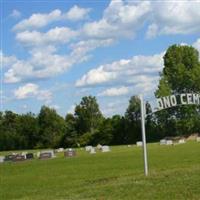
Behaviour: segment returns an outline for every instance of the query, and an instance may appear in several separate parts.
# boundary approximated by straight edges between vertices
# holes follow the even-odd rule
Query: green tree
[[[200,93],[200,67],[199,56],[198,51],[194,48],[190,46],[172,45],[167,51],[164,56],[164,66],[163,71],[161,74],[161,78],[159,82],[158,88],[155,93],[156,97],[160,97],[169,95],[173,94],[186,93]],[[185,107],[181,107],[171,108],[167,110],[160,112],[156,114],[157,118],[158,126],[164,133],[164,135],[174,135],[189,134],[195,131],[200,131],[198,127],[194,125],[199,118],[200,111],[199,113],[199,106],[192,105]]]
[[[88,96],[84,97],[83,97],[80,103],[80,104],[75,107],[75,116],[77,123],[77,130],[79,135],[82,135],[87,132],[91,133],[91,134],[97,129],[103,118],[103,117],[100,110],[99,111],[99,106],[97,102],[96,97]]]
[[[76,128],[76,120],[73,114],[67,114],[65,118],[66,125],[66,129],[65,133],[62,137],[60,142],[60,146],[65,147],[73,147],[78,146],[78,136]]]
[[[23,145],[22,145],[24,149],[32,149],[37,145],[39,138],[39,132],[38,121],[36,117],[33,113],[26,113],[28,114],[23,114],[18,117],[17,130],[17,134],[21,136],[23,139]]]
[[[94,140],[94,135],[96,134],[103,119],[103,117],[99,108],[99,106],[97,102],[96,97],[88,96],[86,96],[82,98],[80,104],[75,106],[75,114],[74,114],[76,121],[76,129],[78,136],[78,143],[82,146],[89,144],[92,144],[93,138]]]
[[[66,126],[65,121],[62,117],[57,114],[56,110],[50,108],[46,106],[42,106],[42,107],[38,116],[38,120],[40,137],[38,145],[38,147],[58,147],[60,143],[60,141],[66,131]]]
[[[23,140],[17,132],[18,118],[19,116],[11,111],[5,111],[5,113],[3,114],[1,114],[1,123],[0,136],[0,146],[1,150],[5,150],[20,149],[22,145],[22,140]]]

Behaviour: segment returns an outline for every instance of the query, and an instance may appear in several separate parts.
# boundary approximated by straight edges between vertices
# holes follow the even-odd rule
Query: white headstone
[[[200,142],[200,137],[197,137],[196,140],[198,142]]]
[[[98,144],[97,147],[98,150],[101,150],[102,149],[102,145],[100,144]]]
[[[184,144],[185,142],[185,140],[183,139],[181,139],[177,142],[180,144]]]
[[[36,156],[39,158],[40,156],[40,152],[37,152]]]
[[[64,148],[58,148],[56,151],[59,153],[64,151]]]
[[[160,145],[166,145],[166,141],[167,140],[164,139],[160,140]]]
[[[85,149],[87,151],[92,151],[90,150],[94,148],[91,146],[86,146]]]
[[[102,148],[102,152],[109,152],[110,150],[109,146],[102,146],[101,150]]]
[[[171,140],[166,140],[166,145],[172,145],[173,143],[173,141]]]
[[[0,156],[0,163],[3,163],[4,161],[4,156]]]
[[[92,147],[90,150],[90,154],[95,154],[96,153],[95,148]]]
[[[22,152],[21,155],[25,157],[26,160],[26,154],[29,152]]]
[[[139,147],[143,146],[143,142],[141,141],[139,141],[135,144]]]

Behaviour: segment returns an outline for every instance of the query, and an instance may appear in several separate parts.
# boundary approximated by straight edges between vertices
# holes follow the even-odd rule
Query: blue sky
[[[10,110],[20,113],[32,112],[38,113],[42,105],[47,105],[56,109],[59,114],[65,116],[67,112],[73,112],[74,105],[78,104],[83,96],[92,95],[96,96],[101,109],[104,115],[109,116],[116,114],[124,114],[129,100],[132,95],[144,94],[146,100],[154,100],[154,92],[158,84],[159,74],[164,66],[162,58],[167,48],[173,44],[192,45],[200,51],[200,1],[194,1],[155,1],[132,1],[128,0],[98,1],[32,1],[9,1],[1,0],[1,46],[0,50],[1,58],[1,95],[2,99],[0,107],[4,110]]]

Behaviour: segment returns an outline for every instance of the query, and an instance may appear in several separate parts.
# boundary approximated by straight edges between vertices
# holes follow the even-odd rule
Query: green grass
[[[149,177],[144,177],[143,172],[143,164],[142,149],[136,146],[129,148],[126,146],[111,147],[112,151],[108,153],[98,153],[94,155],[90,155],[83,150],[78,150],[77,157],[73,158],[65,158],[60,153],[57,158],[49,160],[37,160],[14,163],[6,163],[0,164],[0,200],[16,199],[25,200],[79,200],[132,200],[136,199],[145,200],[167,199],[172,200],[176,199],[200,200],[200,143],[194,142],[187,142],[186,144],[174,146],[161,146],[157,144],[148,144],[148,153],[150,173]],[[5,152],[0,153],[5,155]]]

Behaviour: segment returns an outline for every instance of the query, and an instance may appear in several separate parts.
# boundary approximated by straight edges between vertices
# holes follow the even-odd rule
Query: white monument
[[[137,140],[136,145],[139,147],[143,146],[143,142],[142,141],[138,141]]]
[[[109,146],[102,146],[101,150],[103,151],[101,152],[109,152],[110,150]]]
[[[173,145],[173,141],[171,140],[166,140],[166,145]]]
[[[0,156],[0,163],[3,163],[4,161],[4,156]]]
[[[91,146],[87,146],[86,145],[85,150],[89,152],[89,150],[90,152],[92,148],[93,150],[93,147]]]
[[[92,147],[90,150],[90,154],[95,154],[96,153],[95,148]]]

